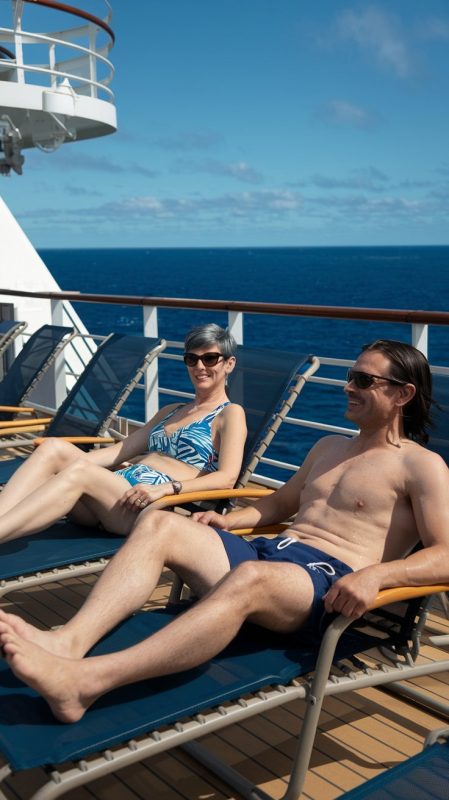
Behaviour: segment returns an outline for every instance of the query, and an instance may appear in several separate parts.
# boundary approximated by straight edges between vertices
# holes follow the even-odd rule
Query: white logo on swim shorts
[[[290,545],[294,543],[298,543],[298,540],[290,537],[284,537],[277,545],[277,549],[280,550],[284,549]]]
[[[329,576],[334,576],[336,573],[334,568],[329,564],[325,562],[312,562],[305,565],[310,569],[316,571],[320,570]]]

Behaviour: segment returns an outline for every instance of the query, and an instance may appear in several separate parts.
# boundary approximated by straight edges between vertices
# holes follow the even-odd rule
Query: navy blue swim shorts
[[[231,569],[244,561],[255,560],[296,564],[306,570],[312,581],[314,589],[314,596],[310,614],[305,624],[301,626],[301,633],[317,633],[322,627],[322,620],[325,613],[323,599],[324,595],[336,580],[353,571],[348,565],[318,549],[305,544],[293,538],[280,536],[271,539],[264,537],[259,537],[249,541],[226,531],[214,529],[220,537],[227,554]]]

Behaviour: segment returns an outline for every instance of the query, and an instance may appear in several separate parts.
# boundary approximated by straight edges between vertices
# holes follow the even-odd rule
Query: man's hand
[[[226,523],[226,515],[221,515],[214,511],[202,511],[193,513],[191,517],[194,521],[199,522],[205,525],[209,525],[212,527],[221,529],[225,530],[229,529]]]
[[[331,613],[340,613],[349,618],[357,618],[362,616],[374,600],[379,592],[381,580],[376,566],[370,566],[344,576],[335,582],[323,598],[326,612]]]

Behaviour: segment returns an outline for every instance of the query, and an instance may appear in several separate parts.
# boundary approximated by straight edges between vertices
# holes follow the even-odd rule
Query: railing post
[[[14,8],[14,40],[16,60],[17,69],[16,73],[17,77],[17,83],[21,84],[25,83],[25,73],[23,68],[23,42],[21,33],[22,29],[23,0],[18,0]]]
[[[146,369],[145,376],[145,419],[148,420],[159,410],[159,395],[158,372],[158,361],[156,358],[151,365]],[[143,325],[144,335],[157,338],[158,336],[158,320],[157,307],[143,306]]]
[[[94,84],[97,80],[96,48],[96,27],[92,24],[88,26],[89,52],[89,80],[91,81],[90,86],[90,96],[96,98],[97,96],[97,86]]]
[[[412,342],[413,346],[420,350],[427,358],[428,354],[428,325],[420,323],[412,323]]]
[[[67,395],[67,387],[64,350],[56,359],[53,367],[54,381],[54,401],[55,409],[59,407]],[[51,300],[51,317],[53,325],[64,325],[64,303],[60,300]]]
[[[230,332],[238,344],[243,344],[243,312],[228,311],[228,327]]]
[[[55,44],[53,43],[49,45],[49,67],[51,71],[51,87],[54,91],[57,87],[57,78],[55,73],[56,61],[56,53]]]

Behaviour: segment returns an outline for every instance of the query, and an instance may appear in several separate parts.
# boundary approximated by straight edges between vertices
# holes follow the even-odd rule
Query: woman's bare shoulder
[[[245,421],[246,419],[245,411],[241,405],[234,403],[228,403],[217,416],[216,419],[218,422],[235,421]]]

